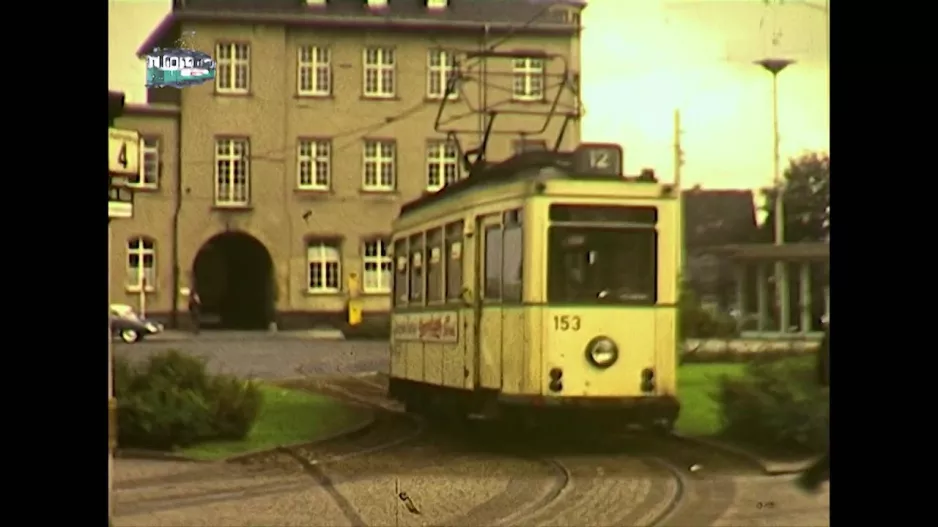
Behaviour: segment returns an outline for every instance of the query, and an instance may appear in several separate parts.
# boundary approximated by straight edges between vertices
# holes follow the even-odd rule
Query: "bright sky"
[[[617,142],[625,147],[626,172],[633,173],[650,166],[668,180],[673,172],[673,110],[680,107],[682,115],[685,184],[717,188],[762,187],[772,180],[771,75],[751,62],[771,56],[798,60],[779,76],[780,143],[783,160],[808,150],[829,150],[829,68],[827,46],[827,23],[824,0],[785,0],[781,7],[765,5],[764,0],[589,0],[583,19],[583,98],[588,111],[583,123],[583,141]],[[134,51],[169,10],[170,0],[109,0],[109,88],[125,91],[128,102],[145,102],[143,63],[135,58]]]
[[[624,146],[627,172],[636,173],[643,167],[654,167],[661,176],[673,174],[673,110],[681,108],[685,162],[683,173],[684,184],[698,183],[710,188],[762,187],[772,180],[772,114],[771,75],[751,62],[771,56],[798,60],[778,76],[780,145],[783,161],[806,150],[829,150],[829,97],[825,0],[786,0],[782,7],[767,7],[762,0],[591,0],[584,14],[583,61],[583,96],[587,111],[583,126],[583,141],[616,141]]]

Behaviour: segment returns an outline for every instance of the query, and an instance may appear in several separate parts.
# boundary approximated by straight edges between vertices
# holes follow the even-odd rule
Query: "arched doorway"
[[[201,298],[204,326],[228,329],[265,329],[274,316],[274,297],[273,264],[270,254],[264,245],[250,234],[234,231],[217,235],[206,242],[196,255],[193,265],[193,280]]]

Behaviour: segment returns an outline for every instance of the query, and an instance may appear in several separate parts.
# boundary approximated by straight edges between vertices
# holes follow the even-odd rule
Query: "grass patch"
[[[678,392],[681,404],[681,412],[675,427],[678,432],[686,435],[703,436],[714,436],[719,434],[721,430],[721,421],[719,404],[711,396],[717,392],[719,385],[719,379],[724,375],[732,377],[743,376],[746,363],[685,363],[678,368]]]
[[[199,460],[215,460],[252,451],[273,448],[280,445],[316,440],[331,435],[360,421],[366,414],[366,410],[348,407],[328,397],[303,391],[283,388],[269,385],[262,385],[263,406],[253,428],[246,438],[240,441],[225,441],[201,443],[180,450],[179,453]]]

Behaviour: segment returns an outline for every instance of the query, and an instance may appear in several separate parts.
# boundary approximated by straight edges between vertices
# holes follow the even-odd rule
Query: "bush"
[[[244,438],[252,427],[260,410],[261,394],[254,383],[227,376],[208,374],[204,361],[173,351],[152,356],[144,363],[136,367],[123,359],[115,359],[115,391],[118,402],[118,441],[121,446],[165,450],[186,446],[202,441]]]
[[[723,433],[727,438],[773,450],[820,452],[825,448],[828,434],[827,428],[828,390],[819,386],[817,382],[816,357],[811,354],[806,356],[771,360],[761,359],[747,364],[745,374],[738,378],[723,377],[720,382],[720,388],[714,399],[721,405]]]
[[[210,411],[216,425],[215,431],[221,438],[242,438],[247,435],[259,414],[261,403],[260,392],[254,383],[229,376],[218,376],[211,380],[208,393],[211,406]]]
[[[682,341],[689,338],[730,338],[737,335],[737,323],[731,316],[711,311],[704,308],[697,297],[688,287],[684,285],[679,302],[679,336]]]

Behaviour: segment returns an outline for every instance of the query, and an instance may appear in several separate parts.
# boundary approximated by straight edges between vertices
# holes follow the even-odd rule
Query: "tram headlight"
[[[591,340],[586,347],[586,357],[589,363],[598,368],[605,369],[611,366],[618,360],[619,354],[619,350],[617,345],[611,338],[600,336]]]

